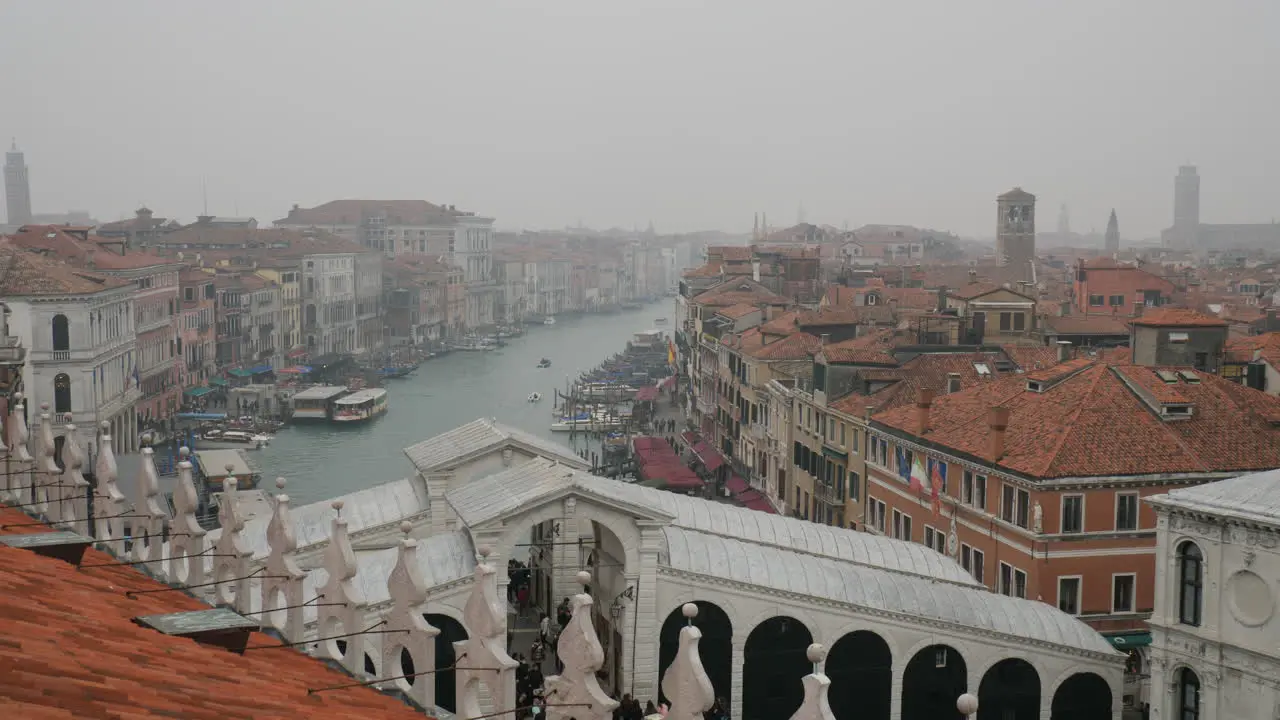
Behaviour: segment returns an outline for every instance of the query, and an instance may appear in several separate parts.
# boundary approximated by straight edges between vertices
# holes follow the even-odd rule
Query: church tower
[[[1107,225],[1105,237],[1105,251],[1109,254],[1116,254],[1119,250],[1119,236],[1117,215],[1115,209],[1112,209]]]
[[[1031,281],[1033,274],[1031,265],[1035,257],[1035,196],[1023,190],[1019,186],[997,197],[997,236],[996,247],[997,257],[1002,265],[1009,265],[1016,268],[1018,279]]]

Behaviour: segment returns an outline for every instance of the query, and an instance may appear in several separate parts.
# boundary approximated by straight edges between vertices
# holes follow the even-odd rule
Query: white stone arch
[[[831,633],[830,641],[825,643],[828,652],[844,637],[854,632],[865,631],[874,633],[885,643],[889,650],[892,664],[896,669],[903,659],[893,633],[886,631],[887,626],[883,623],[879,624],[874,623],[871,618],[860,618],[848,621],[838,627],[836,631]]]
[[[571,498],[575,499],[575,518],[588,520],[601,525],[618,537],[625,551],[625,572],[629,574],[639,571],[641,536],[635,517],[605,506],[600,500],[591,495],[578,492],[571,492],[543,500],[541,504],[527,511],[517,513],[504,518],[502,531],[494,554],[504,559],[511,557],[514,547],[525,539],[520,536],[543,522],[564,520],[563,502]]]
[[[976,694],[977,690],[988,671],[1001,662],[1008,660],[1020,660],[1027,663],[1036,671],[1040,685],[1042,699],[1047,691],[1046,686],[1046,679],[1049,675],[1048,669],[1041,663],[1026,654],[1017,652],[1004,654],[996,652],[989,657],[984,659],[979,671],[975,672],[970,665],[970,679],[976,678],[977,685],[968,691]]]
[[[901,662],[895,662],[895,674],[900,677],[908,664],[921,650],[934,645],[945,645],[960,652],[965,662],[966,672],[972,686],[974,659],[980,652],[962,639],[954,636],[935,634],[928,634],[909,647],[900,657]],[[969,688],[968,692],[975,692],[974,688]]]
[[[1079,674],[1093,674],[1103,679],[1111,690],[1113,708],[1123,701],[1123,680],[1120,687],[1116,686],[1111,677],[1106,673],[1100,672],[1098,667],[1077,663],[1071,665],[1055,677],[1051,688],[1046,687],[1045,693],[1049,703],[1051,704],[1058,691],[1065,682],[1072,677]]]
[[[738,624],[734,619],[742,616],[729,595],[715,590],[701,594],[690,588],[684,587],[676,594],[674,602],[669,602],[670,608],[658,607],[659,618],[657,618],[659,626],[674,612],[678,611],[687,603],[701,601],[715,605],[725,612],[730,621],[735,643],[738,639]],[[671,582],[672,578],[664,578],[663,583]]]
[[[744,649],[746,641],[754,631],[763,623],[775,617],[789,617],[801,622],[812,638],[811,643],[823,643],[822,634],[819,630],[819,624],[809,612],[799,607],[784,603],[777,603],[754,614],[749,622],[743,624],[740,638]],[[738,624],[734,623],[735,646],[739,636]]]
[[[423,609],[423,614],[436,614],[446,616],[456,621],[465,629],[467,628],[463,613],[459,608],[441,600],[428,600]]]

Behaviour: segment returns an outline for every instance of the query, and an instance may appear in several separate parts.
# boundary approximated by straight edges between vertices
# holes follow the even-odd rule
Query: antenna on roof
[[[202,186],[203,214],[204,216],[208,216],[207,189],[207,178],[202,176]]]

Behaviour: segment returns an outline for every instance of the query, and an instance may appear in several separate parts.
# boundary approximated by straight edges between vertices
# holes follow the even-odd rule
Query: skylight
[[[1198,375],[1192,371],[1188,370],[1180,370],[1179,373],[1183,379],[1188,383],[1195,384],[1200,382],[1200,379]]]
[[[1156,373],[1160,378],[1160,379],[1166,383],[1177,383],[1178,377],[1174,372],[1166,370],[1157,370]]]
[[[991,375],[991,371],[989,367],[986,363],[974,363],[974,368],[977,373],[980,377],[987,377]]]

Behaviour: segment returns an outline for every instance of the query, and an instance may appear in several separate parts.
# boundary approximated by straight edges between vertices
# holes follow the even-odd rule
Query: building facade
[[[207,391],[203,389],[215,377],[217,365],[216,360],[216,326],[217,298],[213,275],[199,270],[187,269],[180,273],[180,308],[178,353],[179,357],[179,382],[185,394],[194,398]]]
[[[1157,514],[1155,604],[1149,623],[1152,633],[1149,661],[1142,666],[1150,673],[1149,700],[1151,717],[1196,720],[1215,718],[1271,718],[1280,714],[1280,620],[1275,615],[1280,563],[1280,472],[1272,471],[1175,491],[1147,499]]]

